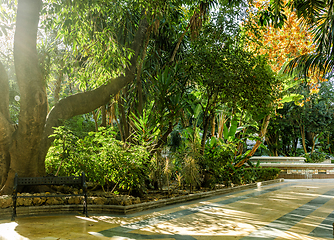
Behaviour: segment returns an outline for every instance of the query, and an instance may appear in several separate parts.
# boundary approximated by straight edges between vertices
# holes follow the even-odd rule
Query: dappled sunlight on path
[[[185,203],[127,215],[93,215],[89,218],[79,215],[67,215],[28,217],[18,217],[14,223],[7,220],[0,221],[0,239],[109,239],[119,240],[126,239],[168,239],[183,240],[248,239],[306,239],[315,240],[333,238],[332,224],[334,220],[334,213],[332,207],[334,203],[334,187],[329,180],[316,180],[312,181],[294,180],[285,182],[227,194]]]

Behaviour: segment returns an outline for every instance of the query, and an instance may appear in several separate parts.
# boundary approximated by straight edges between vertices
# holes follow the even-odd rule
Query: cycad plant
[[[194,192],[193,191],[195,187],[200,186],[201,182],[200,168],[196,161],[196,160],[194,157],[187,155],[184,160],[183,173],[184,179],[187,185],[189,185],[190,188],[190,192]]]
[[[190,128],[189,127],[185,133],[186,136],[188,136],[186,141],[185,142],[186,149],[183,149],[182,168],[182,172],[183,178],[185,182],[190,188],[190,192],[193,192],[194,188],[200,186],[202,177],[201,176],[200,167],[197,162],[201,159],[200,148],[201,150],[201,139],[199,135],[198,130],[197,128],[192,129]]]

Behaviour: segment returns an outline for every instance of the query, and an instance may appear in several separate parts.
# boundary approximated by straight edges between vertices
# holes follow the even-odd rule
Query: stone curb
[[[173,197],[168,199],[164,199],[156,201],[140,203],[126,206],[116,205],[88,205],[88,215],[93,213],[98,214],[110,214],[115,213],[124,215],[128,214],[165,206],[189,201],[234,192],[249,189],[256,187],[277,183],[285,181],[282,177],[279,179],[271,180],[267,181],[248,184],[234,187],[226,188],[204,192],[191,194],[183,196]],[[39,206],[17,207],[17,217],[41,215],[59,214],[78,213],[82,213],[83,207],[82,205],[49,205],[45,206]],[[0,219],[10,219],[12,214],[12,208],[5,208],[0,210]]]

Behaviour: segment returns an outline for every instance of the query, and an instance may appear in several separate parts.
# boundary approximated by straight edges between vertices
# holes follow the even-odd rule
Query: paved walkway
[[[333,239],[334,205],[334,178],[326,180],[285,180],[284,182],[218,196],[138,213],[125,216],[107,215],[94,215],[89,218],[81,216],[70,215],[25,217],[18,216],[15,222],[4,220],[0,221],[0,240],[29,239],[111,239],[115,240],[132,239],[200,240],[259,239]]]

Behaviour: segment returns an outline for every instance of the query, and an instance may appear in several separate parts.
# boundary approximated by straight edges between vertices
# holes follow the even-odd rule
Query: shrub
[[[234,168],[233,166],[229,166],[229,167],[225,169],[224,178],[224,182],[225,186],[228,186],[232,184],[230,183],[237,184],[246,184],[255,182],[262,181],[272,180],[277,178],[280,172],[280,169],[274,168]]]
[[[246,184],[258,181],[262,181],[274,179],[277,177],[280,171],[279,169],[269,168],[260,168],[256,167],[248,168],[243,167],[239,168],[235,168],[234,164],[242,159],[247,153],[235,157],[236,147],[234,144],[229,143],[225,143],[219,139],[211,138],[211,140],[207,142],[204,154],[202,158],[199,162],[204,178],[203,185],[201,186],[214,188],[218,184],[224,184],[225,186],[229,186],[233,183],[234,184]]]
[[[311,153],[308,153],[303,156],[306,158],[306,162],[309,163],[318,163],[322,162],[326,160],[327,154],[323,152],[315,152]]]
[[[137,145],[125,144],[115,139],[115,134],[111,128],[106,129],[102,128],[97,132],[90,132],[86,137],[82,138],[77,137],[74,132],[69,131],[63,127],[56,129],[55,135],[56,139],[53,146],[48,153],[46,161],[46,169],[48,173],[59,173],[59,175],[69,175],[78,174],[83,171],[85,172],[88,180],[99,184],[103,187],[106,184],[111,182],[115,184],[120,188],[128,190],[139,190],[145,187],[144,181],[147,179],[149,170],[149,152],[143,146]]]
[[[258,168],[256,169],[255,169],[257,176],[256,181],[264,181],[273,180],[277,178],[281,170],[277,168]]]
[[[201,179],[200,170],[199,166],[194,158],[190,156],[187,156],[184,160],[184,164],[182,173],[183,173],[185,183],[190,186],[190,191],[192,192],[194,188],[195,188],[201,184]]]
[[[202,158],[200,159],[199,164],[204,175],[204,179],[203,186],[205,187],[209,187],[213,188],[217,183],[221,183],[226,181],[225,174],[230,165],[233,161],[234,157],[235,145],[233,144],[227,144],[220,140],[215,138],[211,138],[206,144],[204,154]]]

